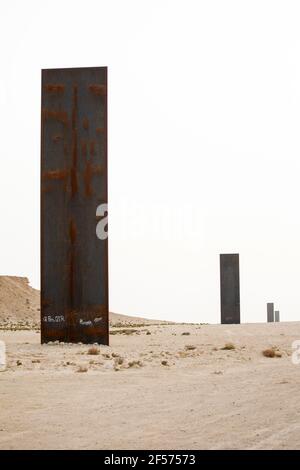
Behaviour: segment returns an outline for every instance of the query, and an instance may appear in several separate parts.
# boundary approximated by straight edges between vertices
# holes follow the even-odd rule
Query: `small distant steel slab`
[[[107,203],[107,67],[96,68],[54,69],[42,70],[41,158],[41,342],[57,341],[108,344],[108,240],[96,237],[96,226],[99,221],[96,214],[97,206]]]
[[[267,303],[267,322],[274,322],[274,303]]]
[[[240,324],[240,291],[239,268],[239,254],[220,254],[220,276],[221,298],[221,324]]]
[[[275,313],[275,322],[280,322],[280,311],[276,310]]]

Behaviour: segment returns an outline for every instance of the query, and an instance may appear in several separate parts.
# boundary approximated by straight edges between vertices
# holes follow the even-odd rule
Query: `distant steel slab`
[[[267,303],[267,322],[274,322],[274,303]]]
[[[280,313],[277,309],[277,311],[275,311],[275,322],[280,322]]]
[[[107,67],[94,68],[52,69],[42,71],[41,169],[41,342],[56,341],[108,344],[108,238],[101,239],[96,236],[96,226],[102,216],[107,214],[101,211],[96,214],[98,206],[107,203]]]
[[[240,292],[239,269],[239,254],[220,254],[220,276],[221,298],[221,324],[240,324]]]

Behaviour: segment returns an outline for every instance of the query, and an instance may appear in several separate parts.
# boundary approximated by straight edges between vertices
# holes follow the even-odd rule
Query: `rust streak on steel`
[[[106,94],[106,87],[104,85],[96,84],[92,84],[88,86],[91,93],[95,94],[97,96],[105,96]]]
[[[69,154],[69,148],[67,144],[65,142],[64,145],[63,149],[64,153],[64,156],[68,156]]]
[[[57,143],[61,142],[63,140],[63,136],[59,134],[54,135],[52,136],[52,140]]]
[[[87,117],[83,118],[83,120],[82,125],[85,130],[88,130],[89,128],[89,121]]]
[[[67,112],[60,110],[53,110],[45,109],[45,107],[42,111],[42,116],[44,120],[51,119],[56,120],[64,124],[64,125],[68,125],[68,117]]]
[[[70,222],[69,231],[69,235],[71,243],[71,245],[74,245],[76,241],[77,235],[77,229],[74,221],[73,218]]]
[[[67,169],[63,170],[54,170],[48,171],[43,173],[42,177],[43,179],[54,180],[62,180],[69,176],[69,170],[65,170]]]
[[[69,237],[71,246],[70,249],[70,254],[69,275],[69,290],[70,302],[71,308],[73,308],[74,302],[74,283],[75,261],[75,246],[77,235],[77,229],[75,223],[73,219],[71,219],[69,225]]]
[[[96,152],[95,149],[96,145],[95,141],[90,141],[90,155],[93,156],[97,153]]]
[[[71,180],[71,192],[73,197],[77,193],[78,189],[77,162],[78,164],[77,145],[77,116],[78,96],[77,98],[78,89],[77,85],[73,86],[72,110],[72,157]]]
[[[51,305],[52,303],[49,299],[45,299],[45,298],[41,300],[41,303],[43,307],[46,307]]]
[[[105,133],[105,128],[102,128],[98,127],[97,129],[96,127],[96,132],[97,134],[101,134]]]
[[[81,140],[81,152],[83,157],[86,157],[87,155],[87,141],[85,140]]]
[[[93,194],[92,183],[92,179],[94,175],[100,175],[103,171],[100,165],[94,165],[89,161],[87,161],[85,167],[84,177],[85,187],[85,194],[88,198],[89,197]]]
[[[45,91],[51,93],[63,93],[65,89],[65,86],[61,84],[46,84],[45,87]]]

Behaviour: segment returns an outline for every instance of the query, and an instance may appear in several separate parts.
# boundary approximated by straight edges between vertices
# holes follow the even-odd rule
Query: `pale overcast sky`
[[[266,301],[274,301],[282,320],[300,320],[300,308],[300,5],[299,1],[192,0],[22,1],[2,0],[0,15],[1,70],[0,79],[0,127],[1,131],[0,188],[1,239],[0,248],[0,274],[28,276],[34,287],[39,287],[40,74],[41,68],[108,66],[109,94],[109,212],[110,310],[122,313],[189,322],[219,322],[219,253],[240,252],[241,322],[266,321]]]

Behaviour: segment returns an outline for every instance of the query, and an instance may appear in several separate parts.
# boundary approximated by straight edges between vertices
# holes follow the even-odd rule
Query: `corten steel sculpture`
[[[239,254],[220,254],[220,275],[221,297],[221,324],[240,324],[240,293],[239,270]]]
[[[280,322],[280,311],[276,310],[275,313],[275,322]]]
[[[97,68],[49,69],[42,71],[41,163],[41,342],[56,341],[108,344],[108,242],[106,229],[95,231],[98,224],[106,225],[107,183],[107,67]]]
[[[274,303],[267,303],[267,322],[274,322]]]

